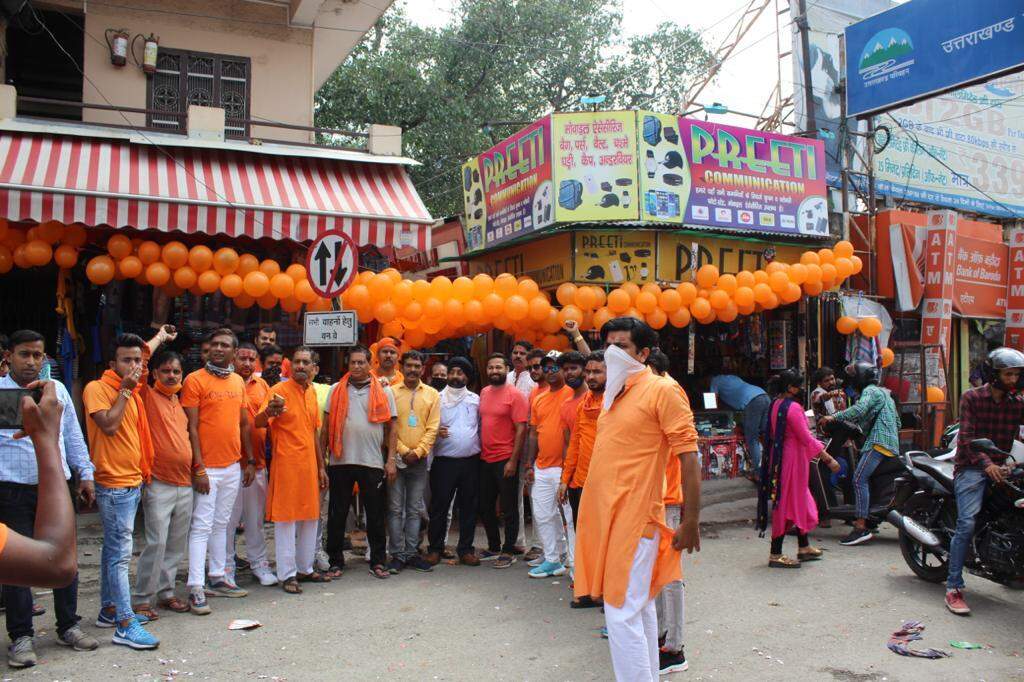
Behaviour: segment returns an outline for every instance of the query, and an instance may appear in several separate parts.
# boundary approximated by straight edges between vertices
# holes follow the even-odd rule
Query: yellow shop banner
[[[656,274],[655,260],[656,250],[656,240],[654,231],[633,231],[625,229],[619,231],[579,231],[575,232],[574,269],[576,281],[597,284],[619,284],[627,281],[640,282],[654,281]]]
[[[763,242],[686,234],[675,234],[663,233],[658,235],[657,245],[658,261],[658,279],[664,281],[678,281],[690,279],[692,266],[692,244],[697,244],[697,268],[709,263],[717,266],[721,272],[734,274],[738,271],[763,269],[772,259],[788,263],[798,262],[802,253],[810,247],[774,244]]]
[[[544,238],[479,256],[468,262],[470,277],[483,272],[494,277],[506,272],[517,276],[524,275],[530,276],[540,287],[545,288],[571,280],[571,234],[563,233]]]
[[[553,114],[551,126],[554,182],[557,200],[555,211],[556,222],[639,219],[636,146],[636,113],[631,111],[612,112],[578,112]]]

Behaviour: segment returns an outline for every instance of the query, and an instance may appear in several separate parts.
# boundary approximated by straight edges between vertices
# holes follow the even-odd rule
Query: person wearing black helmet
[[[1001,483],[1005,476],[1005,458],[975,451],[970,448],[971,441],[977,438],[990,438],[1001,450],[1010,451],[1024,418],[1024,403],[1010,395],[1017,385],[1024,367],[1024,354],[1014,349],[1003,347],[991,351],[983,366],[982,371],[985,385],[965,391],[960,400],[960,427],[955,458],[954,485],[958,515],[955,533],[950,546],[945,602],[948,609],[959,616],[971,613],[963,597],[964,582],[962,571],[974,531],[976,517],[981,509],[987,488],[992,483]]]
[[[860,393],[859,399],[853,406],[822,418],[821,423],[827,423],[833,420],[845,420],[858,423],[867,435],[864,442],[854,477],[856,519],[852,531],[839,543],[847,547],[871,541],[872,535],[867,528],[867,518],[870,507],[870,477],[884,458],[897,456],[899,452],[899,418],[895,404],[889,393],[878,385],[880,376],[876,364],[858,361],[846,369],[854,386]]]

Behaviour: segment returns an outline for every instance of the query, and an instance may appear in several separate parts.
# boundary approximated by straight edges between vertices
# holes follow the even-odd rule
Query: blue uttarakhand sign
[[[889,108],[980,80],[1024,65],[1024,0],[912,0],[894,8],[848,26],[845,30],[847,99],[847,113],[851,116],[859,116]]]

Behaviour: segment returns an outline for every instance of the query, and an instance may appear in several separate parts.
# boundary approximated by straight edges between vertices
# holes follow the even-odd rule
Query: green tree
[[[609,0],[460,0],[446,26],[438,29],[413,25],[398,6],[389,10],[318,93],[316,103],[317,126],[348,129],[364,127],[367,121],[401,126],[406,153],[423,163],[411,170],[414,183],[434,216],[453,215],[462,211],[459,176],[460,163],[521,127],[515,124],[486,126],[487,122],[528,122],[552,111],[582,110],[580,98],[591,93],[607,96],[604,108],[646,108],[665,111],[682,111],[685,88],[707,69],[711,56],[696,30],[670,23],[652,24],[652,33],[622,39],[620,3]]]

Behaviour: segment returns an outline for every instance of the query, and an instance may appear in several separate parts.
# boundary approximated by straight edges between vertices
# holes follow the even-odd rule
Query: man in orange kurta
[[[691,412],[673,380],[655,375],[643,364],[658,342],[658,335],[648,325],[633,318],[615,318],[602,327],[607,375],[603,412],[600,416],[592,460],[580,506],[580,525],[577,530],[575,596],[603,597],[613,666],[617,680],[657,680],[659,671],[658,634],[654,598],[667,583],[681,578],[680,550],[699,550],[700,477],[696,433]],[[669,457],[679,457],[687,503],[681,524],[674,530],[664,525],[664,496],[665,474]]]
[[[327,478],[319,434],[321,419],[316,393],[311,384],[313,368],[319,361],[316,352],[300,346],[293,353],[291,360],[291,379],[274,385],[255,418],[256,428],[269,426],[272,446],[271,468],[266,504],[266,517],[275,524],[277,576],[286,591],[293,594],[300,593],[297,580],[326,581],[313,568],[316,534],[319,517],[320,491],[327,488]]]

